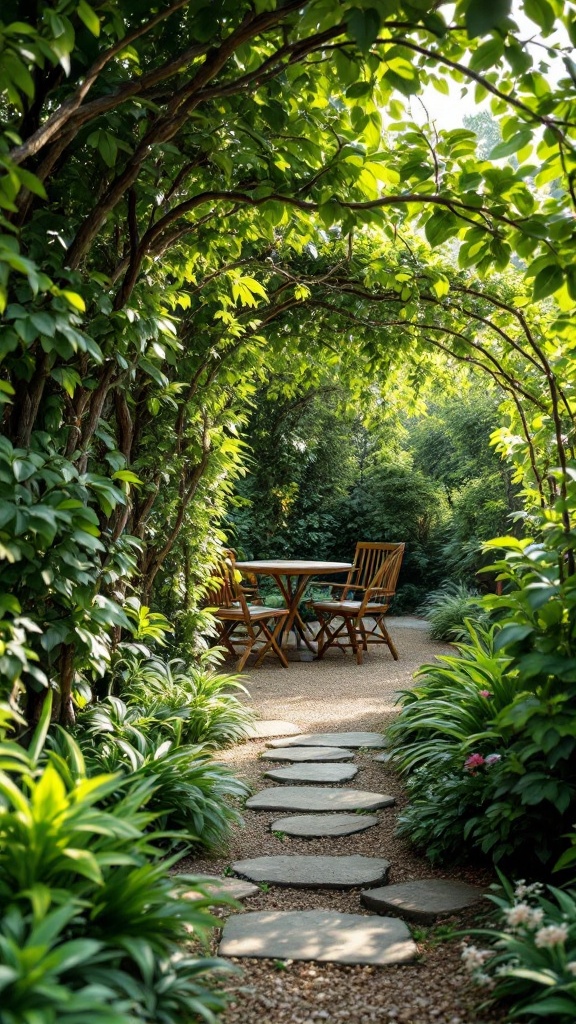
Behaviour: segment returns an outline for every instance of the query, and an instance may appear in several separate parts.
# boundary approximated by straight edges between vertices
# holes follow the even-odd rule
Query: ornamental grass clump
[[[486,989],[490,1001],[505,1000],[508,1012],[507,1019],[532,1022],[545,1020],[557,1024],[572,1024],[576,1017],[576,889],[564,890],[536,883],[528,884],[522,880],[512,884],[500,873],[501,884],[489,898],[498,908],[499,927],[475,930],[473,934],[481,938],[486,945],[482,948],[466,943],[462,955],[464,965],[476,983]]]
[[[178,738],[178,742],[190,744],[202,744],[215,748],[221,748],[245,740],[256,715],[240,697],[249,695],[239,677],[233,674],[218,673],[205,666],[188,665],[181,659],[166,661],[157,658],[139,659],[135,658],[124,664],[120,694],[126,702],[142,709],[142,717],[154,722],[159,734],[168,739]]]
[[[417,609],[428,621],[431,639],[439,641],[452,641],[466,639],[470,630],[470,622],[475,627],[489,627],[489,616],[483,608],[478,592],[463,583],[447,582],[428,595],[427,599]]]

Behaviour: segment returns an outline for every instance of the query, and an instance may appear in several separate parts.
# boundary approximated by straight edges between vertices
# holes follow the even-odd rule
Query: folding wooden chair
[[[320,624],[320,630],[316,638],[318,645],[318,658],[322,658],[329,647],[336,646],[343,650],[347,647],[351,647],[356,656],[357,663],[362,664],[364,651],[368,650],[368,644],[387,644],[395,661],[399,656],[385,625],[385,616],[394,595],[405,547],[405,543],[375,543],[361,542],[357,545],[354,565],[345,584],[331,585],[333,595],[331,599],[313,602],[313,607]]]
[[[252,605],[247,602],[245,593],[240,583],[240,574],[235,568],[234,558],[229,553],[218,565],[212,579],[216,585],[207,595],[207,605],[219,623],[218,635],[215,642],[223,646],[236,658],[235,645],[244,648],[237,665],[237,670],[242,671],[250,654],[257,645],[261,645],[255,665],[260,666],[266,654],[273,653],[278,657],[284,667],[288,668],[288,660],[279,643],[280,634],[288,615],[288,608],[269,608],[262,605]],[[276,620],[273,629],[268,624],[271,620]]]

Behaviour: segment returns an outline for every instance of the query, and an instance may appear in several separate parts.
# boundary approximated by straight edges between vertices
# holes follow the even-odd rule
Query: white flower
[[[519,899],[525,899],[526,896],[532,895],[536,896],[541,894],[544,888],[542,884],[537,882],[529,884],[526,884],[525,879],[519,879],[516,884],[515,891],[515,896]]]
[[[571,974],[576,976],[576,961],[569,961],[566,965],[566,970]]]
[[[492,956],[491,950],[481,950],[474,946],[464,946],[463,951],[461,955],[466,971],[473,973],[483,966],[486,960]]]
[[[490,977],[487,973],[483,972],[477,972],[474,976],[474,980],[477,984],[481,985],[486,988],[491,989],[494,987],[495,983],[494,979]]]
[[[526,903],[518,903],[511,907],[505,910],[504,913],[508,926],[512,928],[523,926],[528,929],[535,929],[539,927],[543,918],[543,911],[539,908],[534,908]]]
[[[535,945],[539,948],[552,948],[557,945],[563,944],[566,940],[568,936],[568,926],[564,924],[559,925],[552,925],[541,928],[535,935]]]

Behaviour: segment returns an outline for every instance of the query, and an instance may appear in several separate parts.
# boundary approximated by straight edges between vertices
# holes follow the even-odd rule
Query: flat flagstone
[[[260,891],[258,886],[242,879],[230,877],[223,878],[219,878],[215,876],[205,876],[202,880],[205,888],[209,895],[217,896],[222,895],[230,896],[238,900],[242,900],[256,894]],[[197,890],[193,890],[188,894],[184,894],[189,898],[193,899],[202,897]]]
[[[322,812],[340,810],[350,811],[359,810],[372,810],[392,806],[395,802],[395,798],[389,795],[344,788],[337,789],[317,786],[285,786],[265,789],[246,800],[246,808],[256,810],[301,811],[315,811]]]
[[[411,920],[426,924],[432,923],[437,917],[444,916],[469,907],[481,899],[484,891],[480,888],[457,880],[433,879],[421,879],[370,890],[361,893],[361,900],[367,907],[379,913],[394,912]]]
[[[352,779],[358,773],[358,768],[353,765],[315,763],[317,764],[298,764],[274,769],[270,769],[265,772],[265,777],[280,782],[303,782],[338,783]]]
[[[253,739],[273,737],[291,736],[300,734],[301,730],[297,725],[283,720],[260,720],[253,723],[246,734],[245,739]]]
[[[270,824],[271,831],[307,838],[330,836],[340,836],[349,835],[363,831],[378,824],[380,820],[374,815],[342,813],[316,814],[294,815],[277,819]]]
[[[299,762],[335,762],[353,759],[355,755],[353,750],[337,747],[300,747],[296,746],[264,751],[261,755],[261,760]]]
[[[387,746],[387,741],[380,733],[376,732],[356,731],[352,732],[333,732],[306,734],[301,734],[296,738],[274,740],[267,744],[271,747],[304,746],[335,746],[355,748],[367,747],[378,748],[383,748]]]
[[[306,911],[278,911],[250,912],[228,918],[224,927],[219,952],[222,956],[285,959],[339,963],[384,965],[409,962],[417,956],[417,949],[404,922],[396,918],[377,917],[343,913],[327,910],[310,910]]]
[[[359,855],[341,856],[277,855],[279,856],[264,856],[236,862],[231,866],[236,873],[255,882],[264,882],[286,887],[324,889],[348,889],[363,885],[376,885],[384,881],[390,866],[389,862],[383,858],[372,858]]]

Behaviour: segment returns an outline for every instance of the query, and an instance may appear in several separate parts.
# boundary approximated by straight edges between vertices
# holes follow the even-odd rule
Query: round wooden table
[[[313,576],[334,574],[347,572],[353,567],[352,563],[286,559],[271,559],[272,560],[236,561],[235,566],[239,571],[272,577],[283,596],[289,611],[282,633],[282,646],[286,647],[290,630],[294,629],[298,647],[300,637],[311,652],[316,652],[308,637],[305,626],[299,614],[298,607],[306,587]]]

